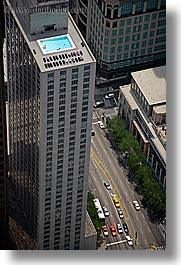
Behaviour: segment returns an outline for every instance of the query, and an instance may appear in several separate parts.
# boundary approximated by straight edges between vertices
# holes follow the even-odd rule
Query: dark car
[[[92,128],[91,135],[94,136],[95,136],[95,132]]]
[[[123,223],[123,228],[125,232],[125,233],[129,233],[129,231],[128,227],[126,223]]]

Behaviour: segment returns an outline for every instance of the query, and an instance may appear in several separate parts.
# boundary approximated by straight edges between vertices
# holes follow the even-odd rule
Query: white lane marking
[[[142,215],[145,220],[145,217],[143,213],[142,214]]]
[[[141,227],[140,226],[140,230],[143,235],[143,231]]]
[[[125,196],[128,196],[128,194],[126,190],[123,192],[127,195]]]
[[[138,221],[138,216],[136,214],[136,218]]]
[[[148,244],[145,238],[145,243],[148,248]]]
[[[149,233],[151,232],[149,227],[148,225],[148,229]]]

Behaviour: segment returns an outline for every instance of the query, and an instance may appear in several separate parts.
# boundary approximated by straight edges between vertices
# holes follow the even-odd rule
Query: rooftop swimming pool
[[[46,54],[61,51],[63,51],[75,48],[75,46],[70,36],[67,34],[68,35],[57,36],[59,37],[54,37],[38,40],[38,43],[43,53]]]

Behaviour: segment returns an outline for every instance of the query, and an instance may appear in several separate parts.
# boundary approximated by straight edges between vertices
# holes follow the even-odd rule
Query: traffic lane
[[[118,185],[112,185],[114,186],[113,190],[114,194],[115,192],[120,198],[119,193],[117,190],[118,189],[114,189],[116,188],[114,187]],[[125,211],[127,211],[125,209],[127,208],[122,206],[122,210]],[[108,168],[105,168],[105,171],[108,172],[109,171]],[[93,144],[95,148],[95,152],[98,151],[96,148],[94,144]],[[101,161],[105,166],[105,163],[103,163],[102,159]],[[123,202],[122,197],[121,199],[122,204]],[[127,198],[124,198],[124,202],[125,200]],[[123,193],[122,193],[123,195],[125,194]],[[107,160],[107,155],[106,158]],[[110,182],[110,179],[109,180]]]
[[[100,201],[102,206],[105,205],[108,209],[110,213],[110,216],[105,219],[108,227],[109,233],[110,235],[110,228],[109,230],[110,225],[115,225],[115,227],[117,223],[120,223],[120,219],[119,218],[111,197],[110,193],[109,192],[103,185],[102,179],[101,181],[99,177],[100,175],[100,173],[95,165],[91,159],[91,168],[90,172],[91,178],[90,176],[89,184],[92,186],[92,190],[95,197],[99,198]],[[115,237],[112,236],[108,239],[110,240],[106,239],[106,243],[109,243],[122,240],[125,238],[124,235],[119,235],[119,234]],[[122,248],[124,249],[126,248],[122,246]],[[116,245],[115,246],[117,249]]]
[[[91,160],[91,175],[93,175],[91,181],[95,183],[93,184],[94,188],[94,195],[98,197],[99,198],[102,205],[103,206],[105,205],[108,209],[110,213],[110,216],[105,218],[107,219],[105,220],[109,221],[108,224],[109,228],[113,223],[116,227],[117,222],[118,223],[122,224],[120,223],[122,222],[119,217],[117,212],[117,208],[115,206],[113,202],[112,197],[109,191],[104,187],[102,179],[98,185],[98,182],[100,179],[101,172],[100,174],[99,170],[95,164],[94,161]],[[115,241],[119,241],[125,239],[125,233],[116,236],[116,240],[113,236],[113,242]],[[104,193],[103,192],[105,189],[105,195],[107,192],[107,197],[103,196]],[[93,172],[93,167],[95,167],[94,171]],[[119,237],[121,238],[117,239]],[[109,203],[108,201],[109,198]],[[123,248],[122,246],[121,249]],[[125,247],[124,248],[125,250]],[[126,248],[127,250],[127,247]]]
[[[130,232],[131,230],[132,232],[132,237],[134,236],[136,232],[140,235],[145,234],[149,235],[149,241],[146,239],[139,236],[139,243],[141,240],[141,244],[143,247],[143,244],[145,249],[147,247],[156,239],[152,239],[150,238],[151,236],[150,231],[151,230],[147,229],[148,225],[146,222],[141,224],[140,225],[141,219],[139,220],[138,224],[136,223],[134,224],[133,225],[131,219],[133,219],[133,223],[134,223],[134,215],[133,218],[127,218],[127,223],[129,223],[129,227],[131,226]],[[127,208],[130,205],[127,205],[127,207],[122,207],[122,209],[124,212],[125,216],[130,217],[130,213],[132,213],[132,209],[126,216],[125,212]],[[127,193],[127,195],[126,197],[128,197],[128,193],[127,192],[120,192],[122,193],[121,202],[126,201],[127,199],[127,198],[122,199],[123,196],[124,198],[125,193]],[[135,199],[135,197],[133,197],[129,199],[128,202],[130,204],[131,201],[132,203],[132,199]],[[143,233],[143,227],[145,227],[145,233]],[[138,228],[134,229],[135,225]],[[145,219],[144,216],[143,214],[143,219]],[[117,191],[116,193],[119,195],[119,194]],[[134,209],[133,209],[134,211],[136,210]],[[132,208],[132,205],[131,206]],[[151,243],[150,242],[151,240]]]
[[[95,142],[97,140],[96,144],[96,148],[98,145],[104,146],[104,148],[97,148],[98,153],[100,153],[99,150],[101,150],[101,154],[102,156],[104,152],[104,160],[106,160],[108,156],[113,155],[112,154],[112,152],[110,152],[109,151],[109,148],[106,148],[106,141],[104,141],[104,137],[101,137],[102,133],[102,129],[100,133],[99,132],[99,127],[96,131],[99,136],[95,138]],[[150,230],[148,226],[147,222],[141,225],[141,229],[139,225],[138,228],[142,234],[143,232],[141,231],[143,231],[142,227],[144,227],[145,231],[149,237],[150,239]],[[107,163],[102,162],[106,167],[106,164],[110,163],[113,164],[111,163],[115,160],[114,158],[112,159],[109,158],[109,161],[107,161]],[[128,188],[130,183],[128,182],[127,178],[124,177],[124,180],[127,182],[123,184],[128,184]],[[135,198],[133,197],[132,196],[133,190],[131,190],[130,193],[131,196],[130,201],[133,201],[131,200]],[[121,176],[120,171],[120,166],[117,162],[117,164],[119,168],[119,173]],[[110,170],[114,169],[112,165],[110,168]],[[127,191],[127,198],[129,193]],[[143,219],[145,218],[143,214]],[[117,175],[118,173],[115,174],[115,171],[114,174]],[[109,155],[108,155],[108,151],[109,153]],[[152,238],[151,241],[153,241]],[[120,177],[119,180],[120,182]],[[121,185],[122,187],[122,182]],[[128,189],[129,191],[129,188]]]

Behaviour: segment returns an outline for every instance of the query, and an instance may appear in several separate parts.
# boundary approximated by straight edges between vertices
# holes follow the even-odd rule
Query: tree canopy
[[[163,191],[162,187],[158,181],[154,178],[154,174],[151,168],[147,163],[144,153],[142,151],[139,143],[134,137],[126,128],[124,121],[120,117],[116,117],[108,121],[107,128],[110,135],[111,139],[116,145],[121,154],[126,153],[127,155],[127,162],[131,173],[134,177],[135,183],[141,188],[141,192],[144,198],[149,209],[156,217],[160,218],[164,218],[166,214],[166,196],[165,191]]]

